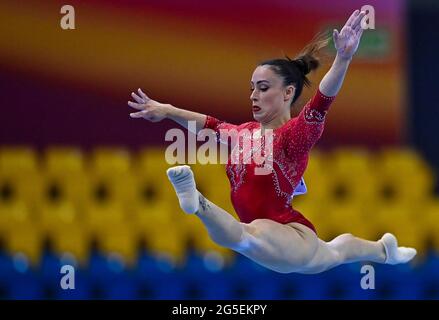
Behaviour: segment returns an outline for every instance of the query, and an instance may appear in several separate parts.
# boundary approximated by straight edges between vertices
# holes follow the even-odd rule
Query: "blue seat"
[[[266,277],[260,277],[253,282],[248,282],[248,292],[247,299],[256,300],[276,300],[284,298],[282,294],[282,289],[278,280],[274,278]]]
[[[435,282],[423,281],[422,286],[422,299],[433,300],[438,300],[439,298],[439,282]]]
[[[266,288],[266,294],[265,292],[266,299],[273,298],[274,296],[278,296],[277,289],[271,282],[269,283],[267,279],[267,275],[272,275],[276,276],[278,275],[261,266],[246,257],[239,254],[235,256],[234,263],[225,272],[233,290],[233,299],[250,299],[264,295],[262,287]]]
[[[44,292],[44,288],[37,271],[32,268],[30,268],[27,261],[14,262],[14,258],[4,252],[0,252],[0,292],[4,299],[32,300],[35,299],[43,299],[45,295]]]
[[[285,299],[310,300],[343,299],[352,299],[356,287],[360,287],[360,268],[352,265],[343,265],[319,274],[312,274],[308,275],[304,274],[298,274],[294,273],[286,275],[282,285],[282,291]]]
[[[124,272],[119,274],[112,277],[111,281],[102,284],[103,296],[104,299],[133,300],[139,298],[138,294],[139,292],[139,286],[133,277],[129,272]]]
[[[156,258],[147,252],[143,252],[139,255],[137,267],[135,271],[135,276],[138,281],[139,291],[139,298],[146,299],[187,299],[188,284],[182,273],[171,264]]]
[[[9,298],[13,300],[35,300],[44,299],[45,297],[44,287],[38,276],[32,271],[29,271],[25,273],[16,273],[13,277],[8,289],[9,294]]]
[[[86,276],[92,297],[95,299],[137,299],[140,290],[135,280],[133,279],[132,270],[125,265],[123,261],[104,255],[98,251],[91,253]]]
[[[92,291],[90,282],[87,276],[86,270],[77,266],[72,262],[63,261],[59,256],[51,252],[47,251],[42,255],[42,259],[39,268],[39,275],[44,286],[45,292],[45,298],[50,299],[71,299],[80,300],[92,298]],[[68,264],[74,267],[74,273],[75,289],[65,289],[61,288],[61,280],[67,274],[61,273],[62,266]]]
[[[0,299],[8,299],[9,297],[9,290],[12,280],[12,275],[15,273],[13,265],[11,258],[7,255],[0,251]]]
[[[153,299],[161,300],[165,299],[172,300],[177,300],[188,299],[188,292],[190,288],[187,281],[185,280],[183,276],[178,274],[171,273],[166,276],[161,277],[162,281],[161,285],[158,283],[153,286]]]
[[[87,270],[88,276],[91,282],[92,282],[92,286],[96,288],[100,288],[103,284],[111,280],[115,273],[109,262],[107,257],[98,252],[95,252],[91,254]]]
[[[60,273],[62,265],[59,258],[54,254],[50,252],[46,251],[42,255],[39,267],[39,273],[45,286],[54,287],[58,287],[62,276],[62,274]]]
[[[7,283],[11,280],[10,276],[15,273],[13,262],[10,256],[0,251],[0,283]]]
[[[377,298],[375,289],[363,289],[361,285],[362,278],[366,276],[366,273],[361,273],[363,265],[362,263],[351,263],[339,266],[325,273],[328,277],[328,298],[331,299],[358,300],[368,300]]]
[[[426,259],[422,265],[418,267],[418,272],[419,278],[421,282],[422,288],[421,287],[422,293],[422,299],[439,299],[439,253],[432,251],[426,257]]]
[[[287,278],[288,282],[286,285],[288,289],[287,294],[286,293],[288,299],[303,300],[317,300],[328,299],[328,287],[329,283],[323,274],[311,275],[296,274],[292,274]]]
[[[376,288],[376,292],[379,299],[422,299],[423,291],[422,281],[419,275],[420,273],[409,264],[402,264],[398,265],[375,265]]]
[[[265,299],[269,300],[278,299],[311,299],[315,300],[320,299],[328,299],[327,279],[322,274],[318,275],[308,275],[292,273],[288,274],[282,274],[271,271],[257,264],[245,257],[238,255],[233,268],[233,282],[240,286],[240,298],[245,299]]]
[[[236,277],[240,277],[245,276],[246,278],[254,276],[258,277],[261,273],[265,273],[269,270],[265,268],[256,263],[244,256],[239,254],[237,254],[234,261],[233,265],[231,267],[231,274],[232,274]]]
[[[194,252],[190,252],[187,256],[186,262],[184,267],[181,271],[182,276],[187,280],[189,285],[188,296],[189,299],[233,299],[235,296],[235,291],[232,282],[232,280],[226,270],[220,270],[214,271],[206,267],[203,257]]]
[[[229,300],[236,299],[236,288],[233,283],[231,279],[226,274],[222,273],[218,273],[213,275],[207,283],[198,283],[198,289],[201,293],[201,298],[209,300]]]
[[[87,300],[93,298],[93,289],[90,281],[87,275],[85,270],[79,269],[75,269],[75,289],[62,289],[58,283],[56,291],[56,299],[67,300]]]

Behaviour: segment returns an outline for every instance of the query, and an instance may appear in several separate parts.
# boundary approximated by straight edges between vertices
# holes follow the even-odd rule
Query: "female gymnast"
[[[276,272],[313,274],[325,271],[342,264],[361,261],[391,264],[406,263],[417,254],[414,248],[399,247],[394,234],[386,233],[377,241],[368,241],[349,234],[343,234],[328,242],[319,239],[312,223],[290,205],[293,195],[306,192],[306,187],[303,183],[303,174],[307,165],[309,152],[323,132],[325,117],[331,103],[339,91],[352,58],[358,47],[362,33],[361,22],[366,12],[355,10],[339,33],[336,29],[332,35],[337,53],[331,68],[322,79],[314,96],[303,108],[297,117],[291,118],[291,107],[300,95],[304,86],[310,86],[306,75],[320,66],[316,53],[328,43],[328,39],[315,38],[296,59],[275,59],[260,63],[253,72],[251,83],[251,98],[254,121],[238,125],[227,124],[213,117],[181,109],[152,100],[139,89],[138,94],[132,93],[134,101],[127,104],[139,111],[129,114],[134,118],[143,118],[154,123],[168,118],[187,128],[190,120],[196,122],[196,131],[209,127],[217,132],[222,129],[259,130],[261,135],[268,129],[273,129],[273,169],[269,175],[255,175],[255,163],[243,164],[233,164],[229,161],[226,168],[231,187],[231,199],[240,221],[204,197],[196,188],[193,173],[188,165],[178,166],[168,169],[167,174],[175,190],[182,210],[200,218],[214,242],[242,254],[257,263]]]

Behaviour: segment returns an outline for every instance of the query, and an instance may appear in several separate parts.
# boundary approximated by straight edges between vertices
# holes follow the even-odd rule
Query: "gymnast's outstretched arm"
[[[182,109],[169,104],[161,103],[150,98],[139,88],[137,94],[133,92],[131,95],[135,102],[129,101],[128,105],[139,111],[129,114],[133,118],[143,118],[152,122],[158,122],[166,118],[174,121],[187,129],[188,129],[188,121],[196,121],[196,134],[205,126],[207,116],[203,114]]]
[[[333,38],[337,54],[335,59],[330,69],[320,82],[319,89],[311,100],[305,106],[297,118],[297,122],[291,128],[290,134],[292,138],[285,140],[289,142],[286,147],[287,154],[291,155],[304,154],[308,153],[322,135],[325,117],[331,103],[339,91],[341,87],[351,60],[358,47],[363,30],[361,27],[361,21],[365,15],[364,11],[355,10],[339,33],[336,29],[333,32]]]
[[[333,32],[333,38],[337,54],[335,59],[330,69],[320,82],[319,89],[322,94],[329,97],[336,96],[341,87],[349,65],[352,58],[358,48],[363,30],[361,26],[361,20],[365,17],[365,12],[363,11],[356,10],[351,16],[339,33],[335,28]]]

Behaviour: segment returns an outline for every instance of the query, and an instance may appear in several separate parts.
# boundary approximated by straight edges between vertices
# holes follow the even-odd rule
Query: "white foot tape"
[[[384,263],[393,265],[402,263],[406,263],[414,258],[417,253],[416,249],[407,247],[398,247],[397,239],[394,235],[390,233],[386,233],[379,241],[383,243],[385,250],[386,255],[386,259]]]
[[[197,191],[193,173],[189,166],[185,165],[169,168],[167,171],[167,175],[174,188],[176,193],[179,200],[180,206],[185,213],[194,213],[198,211],[199,207],[199,200],[198,191]]]

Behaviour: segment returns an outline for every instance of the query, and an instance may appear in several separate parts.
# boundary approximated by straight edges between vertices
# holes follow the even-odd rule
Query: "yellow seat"
[[[87,189],[87,193],[86,202],[96,205],[102,204],[121,203],[129,204],[133,202],[136,196],[135,181],[132,175],[128,173],[121,175],[100,175],[94,174],[89,177],[89,185]]]
[[[330,218],[329,222],[336,234],[353,233],[353,229],[360,219],[361,214],[360,209],[359,203],[349,203],[335,202],[335,200],[329,208],[328,215]]]
[[[24,147],[0,147],[0,172],[9,172],[15,174],[20,174],[38,171],[38,158],[35,152],[32,148]]]
[[[230,195],[231,189],[224,165],[203,165],[197,164],[192,167],[198,190],[203,194],[203,196],[215,204],[232,214],[235,212],[231,204]]]
[[[0,203],[4,203],[4,204],[17,201],[20,202],[22,201],[31,206],[39,202],[42,195],[42,182],[41,175],[37,172],[19,173],[15,173],[12,171],[0,171]]]
[[[426,238],[425,229],[423,223],[415,217],[423,213],[421,212],[413,206],[410,206],[405,203],[387,204],[389,203],[377,203],[373,210],[376,215],[376,222],[380,227],[381,233],[389,232],[393,233],[397,238],[401,246],[408,246],[415,247],[420,253],[425,250]]]
[[[138,182],[137,183],[142,190],[141,196],[150,194],[151,200],[164,201],[171,201],[175,202],[176,198],[174,190],[166,175],[166,170],[173,165],[167,163],[165,157],[165,148],[149,148],[141,151],[136,159],[134,173]],[[202,165],[197,163],[190,166],[194,174],[198,190],[207,198],[216,203],[217,199],[222,203],[227,205],[229,201],[223,201],[229,198],[230,188],[225,171],[224,165],[214,164]]]
[[[389,170],[399,172],[403,172],[409,174],[414,173],[418,173],[424,170],[430,171],[431,169],[420,153],[413,149],[400,147],[396,148],[389,148],[391,147],[382,149],[378,154],[377,152],[376,157],[379,161],[379,166],[385,170]]]
[[[133,173],[133,177],[131,191],[133,198],[133,202],[137,206],[146,206],[155,205],[161,202],[169,202],[173,204],[178,204],[178,200],[172,185],[168,179],[165,170],[152,176],[143,172],[136,173],[136,172]]]
[[[368,208],[361,201],[357,202],[337,202],[332,199],[324,202],[316,202],[312,200],[307,201],[293,207],[298,209],[307,219],[311,221],[316,228],[319,238],[325,241],[329,241],[344,233],[350,233],[358,237],[371,240],[376,238],[379,233],[376,229],[372,218],[368,216]]]
[[[66,224],[60,228],[54,229],[52,233],[52,237],[53,247],[56,253],[60,255],[67,254],[71,254],[78,261],[80,265],[85,266],[88,261],[90,250],[90,243],[91,239],[89,234],[82,224],[78,223],[72,223],[70,224]]]
[[[90,181],[89,181],[85,170],[84,157],[83,153],[79,149],[67,147],[51,147],[46,150],[44,156],[44,176],[42,186],[42,202],[47,202],[70,201],[74,203],[79,204],[85,201],[89,192]]]
[[[358,226],[357,234],[362,237],[368,240],[376,240],[380,239],[385,232],[387,232],[386,225],[382,224],[379,210],[376,210],[377,206],[380,204],[376,202],[369,202],[371,203],[361,204],[361,207],[359,211],[359,217],[362,221],[361,226]]]
[[[211,165],[212,164],[204,165],[198,164],[192,166],[197,187],[197,188],[203,195],[207,199],[233,216],[238,220],[238,217],[232,204],[230,195],[231,191],[230,183],[226,173],[225,166],[221,164]]]
[[[422,249],[426,253],[432,249],[432,245],[434,245],[434,238],[433,234],[435,231],[431,225],[435,223],[434,221],[430,220],[430,201],[424,201],[426,202],[416,204],[411,215],[411,222],[416,225],[416,235]],[[405,231],[409,233],[409,230]]]
[[[354,176],[357,175],[365,175],[371,173],[371,156],[367,149],[363,148],[337,148],[330,153],[327,157],[329,161],[328,166],[332,172]]]
[[[5,233],[13,230],[16,225],[20,225],[26,222],[33,223],[37,223],[37,218],[26,203],[22,201],[13,202],[4,204],[4,203],[0,204],[0,238],[4,237]]]
[[[312,222],[315,221],[319,221],[327,216],[328,208],[322,203],[314,200],[311,196],[305,195],[300,195],[302,196],[297,196],[293,198],[292,203],[292,207],[303,215]]]
[[[43,241],[43,235],[37,224],[28,217],[32,216],[26,211],[25,207],[21,208],[25,211],[16,211],[17,215],[14,217],[15,219],[9,222],[9,226],[4,236],[6,250],[11,254],[22,253],[27,257],[32,265],[36,266],[39,264],[41,257]]]
[[[164,224],[160,225],[156,225],[156,227],[153,231],[152,229],[147,245],[148,250],[154,255],[167,255],[172,259],[174,263],[178,264],[182,264],[184,262],[184,258],[186,254],[187,240],[184,233],[179,225],[175,224]]]
[[[316,201],[325,201],[331,197],[331,193],[328,184],[329,184],[330,174],[327,170],[324,170],[321,166],[320,160],[317,160],[310,158],[308,166],[305,171],[303,177],[307,186],[308,191],[307,194],[296,197],[296,199],[302,199],[305,197],[312,197]]]
[[[127,211],[123,204],[119,203],[113,203],[109,204],[90,204],[84,208],[84,227],[86,227],[93,236],[98,236],[103,233],[107,229],[113,226],[126,223],[131,217],[131,212]]]
[[[134,209],[134,214],[132,220],[139,235],[143,241],[148,242],[151,236],[153,236],[158,225],[159,226],[165,226],[173,224],[179,224],[182,219],[186,218],[183,213],[177,210],[178,209],[168,202],[158,202],[149,204],[148,206],[139,206]]]
[[[428,235],[420,224],[413,223],[413,221],[405,221],[405,223],[401,223],[399,227],[399,231],[396,235],[400,246],[412,247],[416,249],[419,257],[426,256],[428,248],[427,249],[427,244]]]
[[[376,161],[379,165],[376,172],[383,190],[384,198],[390,198],[385,196],[391,191],[396,195],[392,198],[398,202],[415,202],[424,201],[433,194],[434,178],[431,168],[427,164],[420,155],[413,150],[401,148],[401,149],[389,148],[383,150],[376,155]]]
[[[307,219],[313,224],[316,229],[318,235],[321,239],[326,241],[332,237],[334,233],[329,214],[330,212],[330,207],[327,201],[321,201],[317,200],[311,195],[306,194],[294,197],[291,203],[293,208],[299,212]]]
[[[20,201],[24,201],[30,204],[36,202],[40,195],[41,186],[40,183],[39,166],[37,154],[35,152],[32,148],[16,146],[18,147],[0,147],[0,202]]]
[[[63,174],[52,172],[53,173],[48,172],[44,176],[42,183],[41,198],[41,203],[54,203],[68,201],[78,204],[78,205],[83,203],[91,198],[91,182],[88,176],[84,172],[80,172],[73,174]]]
[[[133,171],[138,187],[137,199],[141,202],[147,201],[166,201],[169,199],[169,195],[175,195],[173,188],[166,174],[166,170],[173,165],[167,163],[164,155],[165,153],[165,149],[160,147],[151,147],[146,149],[142,149],[137,155],[134,162]]]
[[[116,225],[112,225],[105,229],[97,238],[99,247],[105,254],[110,255],[116,254],[122,257],[123,259],[128,265],[133,266],[137,260],[138,250],[138,238],[136,233],[134,229],[130,224],[126,223],[121,223]]]
[[[311,171],[305,170],[305,180],[309,188],[310,192],[314,192],[318,198],[322,200],[330,198],[337,201],[348,202],[357,201],[360,199],[367,201],[374,195],[373,192],[375,185],[374,180],[370,172],[370,155],[366,150],[355,148],[339,148],[325,154],[311,168]],[[310,164],[315,160],[310,159]]]
[[[317,176],[326,171],[325,166],[327,154],[317,149],[312,149],[309,156],[307,167],[305,172],[312,176],[315,175]]]
[[[90,164],[90,168],[93,174],[98,175],[106,175],[110,174],[112,175],[125,174],[129,172],[131,168],[131,155],[129,151],[121,148],[101,147],[93,150],[91,154]]]
[[[424,179],[421,174],[420,176],[412,175],[405,175],[398,172],[384,171],[376,172],[377,183],[376,194],[376,198],[380,201],[392,203],[404,203],[409,204],[415,202],[424,202],[432,195],[432,182],[427,182],[427,179],[430,180],[431,178]]]
[[[365,202],[371,201],[374,199],[376,192],[376,181],[373,175],[369,174],[365,175],[361,174],[350,174],[346,172],[338,173],[333,171],[326,181],[325,186],[329,197],[333,199],[333,201],[344,202],[356,202],[360,201]]]
[[[72,202],[64,201],[56,203],[48,203],[42,204],[37,207],[37,214],[38,223],[41,229],[44,233],[48,234],[49,238],[60,229],[62,229],[70,225],[77,223],[82,218],[76,208]]]
[[[100,203],[110,203],[115,202],[130,203],[134,200],[133,190],[129,187],[133,185],[133,178],[131,172],[131,155],[127,150],[115,148],[98,148],[92,151],[88,174],[90,181],[90,186],[89,190],[88,201],[95,204]]]
[[[426,235],[427,240],[431,241],[434,249],[439,252],[439,198],[433,198],[425,203],[424,210],[418,214],[424,218],[422,219],[416,219],[421,221],[417,223],[422,223],[424,231]]]
[[[85,161],[83,152],[79,148],[65,147],[51,147],[45,150],[44,157],[44,168],[45,172],[57,175],[63,175],[80,174],[85,171]]]
[[[145,148],[139,151],[135,158],[134,163],[134,167],[137,172],[141,173],[150,177],[155,177],[158,175],[160,178],[165,173],[167,168],[178,164],[172,165],[167,162],[165,156],[165,148],[161,147],[148,147],[150,148]]]

